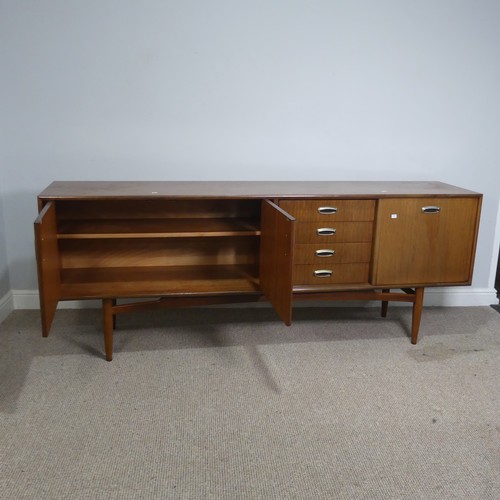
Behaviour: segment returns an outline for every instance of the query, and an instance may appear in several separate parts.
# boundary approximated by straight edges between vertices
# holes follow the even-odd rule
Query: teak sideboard
[[[481,194],[438,182],[94,182],[53,182],[38,197],[39,214],[35,222],[35,236],[43,336],[48,336],[58,303],[63,300],[102,299],[105,357],[110,362],[113,352],[113,333],[116,315],[148,308],[248,302],[267,299],[287,326],[291,324],[293,301],[301,300],[380,300],[382,305],[382,316],[386,316],[388,301],[413,302],[411,342],[416,344],[422,310],[424,287],[471,284],[482,198]]]

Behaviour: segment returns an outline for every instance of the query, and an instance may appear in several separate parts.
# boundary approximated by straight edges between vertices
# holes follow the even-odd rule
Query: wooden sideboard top
[[[374,198],[428,196],[480,196],[475,192],[440,182],[400,181],[205,181],[54,181],[38,197],[44,200],[129,198],[146,198],[157,197],[180,198],[301,198],[313,197],[340,198]]]

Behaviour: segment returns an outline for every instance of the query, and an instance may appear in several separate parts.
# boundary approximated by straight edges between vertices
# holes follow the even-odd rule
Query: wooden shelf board
[[[205,219],[190,219],[181,218],[177,219],[118,219],[96,220],[68,220],[61,222],[58,231],[58,239],[88,239],[111,238],[167,238],[190,237],[251,236],[260,236],[260,231],[256,222],[233,218]]]

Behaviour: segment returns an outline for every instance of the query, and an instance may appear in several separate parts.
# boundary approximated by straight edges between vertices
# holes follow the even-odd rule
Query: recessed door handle
[[[334,228],[318,228],[317,230],[317,234],[321,236],[333,235],[336,233],[336,229]]]
[[[335,250],[329,249],[320,249],[315,251],[315,255],[319,257],[330,257],[334,255],[335,254]]]
[[[422,212],[428,214],[440,213],[441,208],[437,206],[425,206],[423,207],[422,208]]]
[[[327,215],[329,214],[333,214],[337,213],[337,208],[335,207],[323,206],[318,208],[318,212],[321,214]]]
[[[333,273],[333,271],[332,270],[324,269],[319,269],[321,270],[316,270],[314,271],[314,275],[315,277],[324,278],[331,277]]]

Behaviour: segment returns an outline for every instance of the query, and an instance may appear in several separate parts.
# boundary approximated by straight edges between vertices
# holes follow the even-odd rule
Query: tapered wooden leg
[[[382,301],[381,306],[381,315],[382,317],[386,317],[387,316],[388,308],[388,301]],[[390,289],[383,289],[382,292],[385,293],[389,293],[390,291]]]
[[[424,287],[420,287],[415,289],[415,301],[413,305],[412,323],[411,340],[411,344],[416,344],[418,336],[420,324],[423,305]]]
[[[115,313],[113,316],[113,330],[117,329],[116,328],[116,317],[117,317]],[[116,299],[112,299],[112,305],[116,307],[117,301]]]
[[[113,306],[113,299],[103,299],[102,309],[103,315],[103,330],[104,336],[105,358],[107,361],[111,361],[113,356],[113,325],[114,321]]]

